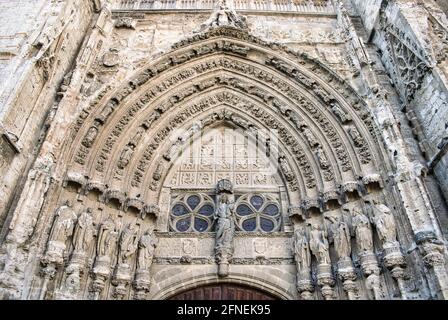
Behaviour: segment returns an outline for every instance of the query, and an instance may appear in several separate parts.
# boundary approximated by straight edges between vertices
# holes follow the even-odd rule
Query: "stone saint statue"
[[[350,231],[348,226],[343,220],[339,220],[333,217],[326,217],[332,223],[331,228],[334,244],[335,249],[338,255],[338,258],[350,257],[351,253],[351,240]]]
[[[115,253],[117,247],[117,243],[119,235],[115,224],[110,215],[102,224],[99,231],[98,242],[97,248],[98,256],[102,257],[103,256],[107,256],[111,258]]]
[[[394,243],[397,241],[397,237],[396,224],[392,213],[390,209],[385,205],[380,203],[375,199],[372,204],[373,222],[375,225],[378,232],[379,237],[383,245],[387,243]]]
[[[367,216],[363,213],[361,208],[355,207],[352,209],[353,221],[353,225],[355,230],[356,240],[361,251],[373,251],[373,245],[372,232],[371,225]]]
[[[222,194],[219,201],[218,206],[215,213],[215,220],[217,220],[216,235],[216,248],[231,248],[235,231],[234,212],[234,203],[231,203],[228,194]]]
[[[311,227],[310,238],[310,248],[312,252],[317,259],[319,264],[331,264],[329,253],[329,244],[327,239],[327,235],[325,230],[321,230],[317,224],[313,224]]]
[[[128,224],[122,232],[119,242],[119,264],[130,264],[130,261],[137,249],[139,240],[138,237],[137,229],[136,225],[132,224]]]
[[[61,264],[63,261],[63,257],[66,250],[66,243],[68,239],[72,236],[77,217],[75,213],[72,208],[72,203],[68,200],[56,211],[49,239],[46,254],[44,260],[47,263],[52,263]]]
[[[298,272],[305,270],[309,270],[311,266],[311,256],[310,249],[307,237],[305,228],[300,228],[295,231],[294,236],[294,254]]]
[[[152,264],[153,259],[155,250],[157,246],[158,242],[156,238],[151,230],[147,230],[141,237],[138,246],[139,247],[138,251],[137,270],[148,270]]]
[[[94,226],[92,214],[92,208],[88,208],[80,214],[77,224],[75,228],[73,239],[73,244],[76,252],[82,252],[87,253],[91,244],[93,240],[94,232]]]
[[[76,213],[72,210],[72,204],[68,199],[56,212],[53,225],[50,236],[50,241],[65,243],[66,241],[73,233],[74,226],[77,219]]]

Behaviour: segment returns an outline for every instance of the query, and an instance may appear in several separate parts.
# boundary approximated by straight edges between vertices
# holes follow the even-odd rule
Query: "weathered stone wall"
[[[51,115],[57,105],[57,94],[61,87],[61,83],[71,68],[80,46],[85,38],[95,10],[93,1],[80,1],[51,2],[47,1],[4,1],[0,2],[1,35],[2,65],[0,75],[0,133],[2,137],[0,141],[1,158],[0,165],[1,182],[0,187],[0,226],[3,227],[8,211],[14,207],[14,197],[19,194],[24,174],[28,171],[45,133],[45,121],[50,116],[47,126],[51,123]]]
[[[376,47],[381,53],[382,64],[395,85],[401,101],[397,104],[405,112],[407,117],[404,121],[409,122],[412,128],[412,132],[419,142],[419,148],[425,159],[423,159],[415,152],[413,158],[427,162],[429,169],[433,170],[446,199],[448,199],[446,168],[443,163],[446,156],[445,140],[447,135],[448,113],[446,108],[448,99],[446,50],[448,35],[446,28],[447,16],[443,9],[445,4],[441,2],[427,1],[417,4],[413,1],[395,1],[383,6],[383,11],[379,12],[380,0],[375,4],[368,1],[353,1],[361,16],[366,29],[376,30],[373,42]],[[447,216],[444,209],[439,211],[439,218],[446,224]],[[393,49],[399,43],[405,43],[401,49]],[[375,15],[362,15],[368,11],[375,11]],[[440,203],[439,199],[434,199],[434,203]],[[415,72],[408,70],[415,67]],[[401,112],[397,108],[397,115]],[[370,19],[375,16],[375,21]]]
[[[440,299],[448,297],[444,238],[446,206],[431,175],[427,177],[421,150],[426,150],[427,160],[439,153],[434,145],[443,135],[443,71],[427,75],[409,105],[415,112],[425,140],[417,144],[415,123],[409,125],[401,107],[408,91],[396,85],[396,64],[390,62],[390,47],[381,28],[381,17],[387,16],[407,31],[412,19],[407,7],[394,6],[381,16],[380,1],[353,1],[332,10],[278,10],[274,12],[245,12],[248,28],[203,25],[211,13],[188,10],[140,11],[111,11],[105,6],[97,16],[98,2],[67,2],[54,7],[55,31],[46,31],[41,45],[31,51],[42,59],[22,58],[17,63],[22,78],[9,80],[11,100],[4,106],[1,121],[7,130],[1,150],[10,158],[0,162],[7,185],[2,186],[6,197],[3,207],[11,213],[3,232],[6,237],[0,249],[0,297],[20,299],[162,299],[196,286],[223,281],[248,284],[285,299]],[[274,127],[282,131],[280,147],[287,155],[277,158],[282,222],[281,230],[268,234],[236,231],[228,274],[221,280],[222,253],[218,254],[215,233],[175,232],[170,224],[173,194],[203,192],[215,195],[213,190],[198,184],[187,190],[167,180],[176,171],[170,154],[179,147],[179,137],[172,142],[168,133],[179,127],[194,132],[198,121],[204,130],[215,123],[248,131]],[[13,202],[10,194],[22,178],[23,192]],[[440,177],[446,174],[443,155],[434,170]],[[40,137],[43,144],[28,161],[27,157]],[[48,134],[42,126],[51,107],[55,106],[47,120]],[[261,192],[256,187],[239,192]],[[373,43],[366,42],[375,28]],[[420,44],[420,34],[411,38]],[[70,21],[62,27],[57,21]],[[423,104],[433,99],[433,106]],[[6,67],[13,67],[13,58]]]

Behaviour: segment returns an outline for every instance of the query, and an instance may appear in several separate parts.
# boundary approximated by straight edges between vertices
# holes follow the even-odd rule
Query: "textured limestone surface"
[[[393,0],[177,1],[156,0],[0,1],[0,133],[0,299],[170,299],[208,286],[241,285],[263,294],[282,299],[333,300],[448,299],[448,204],[448,22],[446,1]]]

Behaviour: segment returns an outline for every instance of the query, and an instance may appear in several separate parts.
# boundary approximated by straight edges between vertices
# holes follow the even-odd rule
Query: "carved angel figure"
[[[343,111],[340,107],[335,104],[332,104],[331,109],[336,116],[340,119],[342,123],[344,123],[351,120],[351,119],[350,115],[349,115]]]
[[[306,139],[312,148],[313,147],[319,146],[319,142],[318,141],[314,135],[308,127],[304,127],[303,126],[302,131]]]
[[[144,125],[147,129],[150,129],[153,123],[159,119],[161,115],[159,111],[155,111],[148,117],[149,118],[145,120]]]
[[[132,257],[136,251],[138,247],[138,242],[139,242],[137,230],[136,225],[132,224],[128,224],[123,231],[119,240],[119,264],[129,264]]]
[[[325,153],[322,148],[318,148],[316,152],[316,157],[317,157],[321,168],[323,169],[327,169],[330,167],[330,163]]]
[[[131,159],[134,152],[134,146],[129,144],[127,145],[126,145],[121,154],[118,162],[118,166],[120,169],[124,169],[129,163]]]
[[[307,237],[305,228],[300,228],[295,231],[294,236],[294,254],[297,267],[298,271],[302,271],[306,269],[310,270],[311,266],[311,256],[310,249]]]
[[[92,147],[93,144],[99,132],[97,127],[95,126],[91,126],[93,127],[90,127],[84,138],[82,142],[83,145],[88,148]]]
[[[373,221],[375,225],[378,232],[379,237],[383,245],[387,243],[393,243],[397,241],[397,237],[396,224],[392,213],[390,209],[386,205],[382,204],[375,200],[374,200],[372,205]]]
[[[320,228],[316,223],[311,226],[310,237],[310,248],[312,252],[317,259],[320,264],[331,264],[329,253],[329,245],[326,232]]]
[[[117,243],[119,235],[115,224],[110,215],[102,224],[99,231],[98,235],[98,239],[97,248],[98,256],[107,256],[112,257],[115,253],[117,247]]]
[[[353,140],[356,147],[361,147],[363,146],[365,142],[364,139],[356,128],[351,128],[350,130],[349,128],[349,133]]]
[[[352,209],[353,219],[353,224],[355,231],[356,239],[359,247],[361,251],[373,251],[373,245],[372,232],[371,225],[367,216],[363,213],[361,208],[355,207]]]
[[[167,152],[163,155],[163,158],[168,161],[170,161],[175,157],[184,141],[180,138],[178,138],[171,146]]]
[[[116,105],[116,103],[112,101],[109,101],[105,106],[102,111],[98,118],[99,120],[103,122],[103,123],[107,121],[111,114],[115,111]]]
[[[301,129],[307,124],[305,122],[296,112],[289,110],[286,112],[286,116],[288,116],[291,121],[295,124],[296,128],[300,130]]]
[[[75,228],[73,239],[73,244],[76,252],[87,252],[93,240],[94,232],[94,227],[92,213],[92,208],[88,208],[80,214],[77,224]]]
[[[279,159],[280,168],[285,176],[287,181],[291,181],[294,180],[295,176],[290,167],[289,164],[286,159],[285,156],[281,156]]]
[[[134,135],[131,140],[130,142],[135,148],[138,145],[142,138],[145,132],[145,131],[141,126]]]
[[[158,242],[155,236],[151,230],[147,230],[141,237],[138,246],[139,247],[138,251],[137,270],[148,270],[152,264],[153,259],[155,250],[157,246]]]

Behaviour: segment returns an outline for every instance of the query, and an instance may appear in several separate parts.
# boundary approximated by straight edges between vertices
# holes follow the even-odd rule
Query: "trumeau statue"
[[[329,245],[326,232],[320,228],[318,224],[311,225],[310,238],[310,248],[312,252],[317,259],[319,264],[331,264],[329,253]]]
[[[219,202],[215,214],[215,219],[217,220],[216,235],[216,248],[226,248],[230,247],[233,241],[233,237],[235,232],[234,211],[234,203],[231,202],[227,193],[220,196]]]
[[[75,228],[73,239],[73,244],[76,252],[87,252],[93,240],[94,234],[94,226],[92,214],[92,208],[88,208],[80,214],[77,224]]]
[[[130,261],[137,249],[139,240],[138,237],[138,232],[137,228],[135,224],[128,224],[122,232],[119,242],[119,264],[130,264]]]
[[[98,235],[97,254],[99,256],[105,256],[112,257],[115,253],[117,247],[117,243],[119,235],[115,224],[112,218],[109,216],[102,224],[99,231]]]
[[[355,230],[356,240],[358,244],[360,251],[373,251],[373,247],[372,230],[371,225],[367,216],[363,213],[361,208],[357,207],[352,208],[353,221],[352,219],[354,230]]]
[[[373,216],[372,219],[375,225],[380,239],[383,245],[387,243],[395,243],[397,240],[397,235],[396,224],[392,213],[390,209],[385,205],[380,203],[376,200],[373,200],[372,205],[371,203]]]
[[[137,268],[139,270],[148,270],[152,264],[153,259],[155,250],[158,244],[158,242],[155,236],[151,230],[147,230],[141,237],[138,246],[139,247],[138,251]]]
[[[311,267],[311,256],[309,244],[307,237],[305,228],[300,228],[295,231],[294,236],[294,254],[297,267],[298,271],[309,270]]]
[[[217,187],[217,204],[214,216],[216,223],[215,250],[216,259],[219,266],[218,274],[222,277],[228,276],[229,270],[229,260],[233,257],[234,247],[235,223],[235,208],[232,182],[228,180],[219,180]]]

